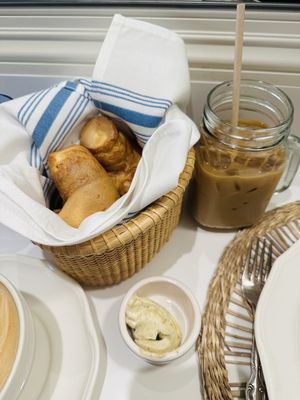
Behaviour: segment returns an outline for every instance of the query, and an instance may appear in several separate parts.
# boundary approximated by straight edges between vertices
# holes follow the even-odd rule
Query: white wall
[[[114,13],[116,12],[163,26],[176,31],[185,40],[190,68],[192,87],[192,97],[191,112],[194,119],[199,122],[206,95],[210,88],[220,81],[231,79],[232,73],[235,21],[235,15],[233,11],[134,8],[95,8],[91,7],[71,8],[20,8],[0,7],[0,92],[16,96],[31,92],[67,78],[90,76],[98,53]],[[261,79],[280,86],[289,94],[296,108],[294,129],[300,133],[300,13],[246,11],[243,65],[243,78]]]

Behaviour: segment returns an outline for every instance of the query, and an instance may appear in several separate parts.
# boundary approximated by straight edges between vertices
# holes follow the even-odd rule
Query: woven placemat
[[[244,302],[241,294],[240,283],[241,271],[253,239],[264,238],[268,242],[272,241],[273,247],[273,261],[290,247],[294,242],[300,238],[300,200],[280,207],[268,212],[252,227],[239,231],[233,240],[229,243],[220,259],[215,273],[209,287],[205,308],[202,317],[202,326],[196,347],[200,363],[203,392],[204,399],[215,400],[245,399],[245,385],[250,373],[249,363],[250,359],[253,330],[253,318],[250,311]]]

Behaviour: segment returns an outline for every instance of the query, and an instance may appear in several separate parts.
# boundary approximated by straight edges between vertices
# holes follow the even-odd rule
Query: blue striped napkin
[[[5,103],[0,105],[0,135],[2,141],[0,147],[0,156],[7,160],[0,168],[0,221],[35,241],[46,244],[61,245],[80,242],[96,235],[134,214],[175,186],[186,159],[187,151],[199,139],[199,134],[194,124],[178,107],[185,108],[189,99],[190,89],[188,66],[183,42],[175,33],[157,26],[116,15],[113,20],[96,62],[92,79],[83,78],[72,81],[66,81],[44,90]],[[129,192],[115,203],[107,212],[95,214],[83,222],[79,229],[70,228],[56,215],[46,208],[54,187],[48,174],[47,160],[49,153],[79,141],[79,134],[85,122],[100,112],[121,120],[129,126],[144,149],[142,158]],[[9,207],[5,215],[1,217],[1,197]],[[10,132],[10,137],[1,137],[8,128]]]
[[[24,98],[24,102],[17,113],[18,120],[32,137],[32,141],[29,159],[30,165],[36,168],[47,178],[48,174],[47,160],[49,153],[62,147],[67,138],[69,143],[78,141],[78,132],[73,129],[90,116],[100,111],[112,116],[120,118],[128,124],[142,146],[146,144],[151,135],[160,124],[167,110],[173,104],[170,100],[141,95],[135,92],[103,82],[93,80],[79,79],[80,80],[63,82],[56,86],[33,94]],[[50,189],[53,185],[51,179],[46,179],[44,185],[44,194],[47,202],[51,193]],[[73,136],[69,135],[73,130]]]

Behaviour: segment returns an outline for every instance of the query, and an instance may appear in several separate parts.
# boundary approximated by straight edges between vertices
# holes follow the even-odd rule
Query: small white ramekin
[[[119,316],[119,326],[121,334],[128,348],[137,356],[152,364],[165,364],[182,356],[194,345],[200,332],[201,322],[201,315],[198,303],[190,289],[177,280],[166,277],[158,276],[144,279],[140,281],[129,290],[123,299],[120,307]],[[166,354],[162,357],[152,356],[144,354],[136,344],[131,335],[125,319],[125,313],[128,301],[134,294],[147,298],[156,302],[168,310],[176,319],[180,327],[182,335],[182,341],[180,346],[175,350]]]
[[[18,313],[19,323],[19,339],[15,359],[8,377],[4,385],[0,391],[0,400],[10,400],[18,398],[26,382],[30,372],[34,355],[35,343],[35,332],[31,312],[24,298],[18,289],[6,278],[0,274],[0,281],[7,289],[14,301]]]

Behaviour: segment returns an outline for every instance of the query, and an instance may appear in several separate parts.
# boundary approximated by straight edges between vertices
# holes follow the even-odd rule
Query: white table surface
[[[225,247],[234,236],[235,232],[215,232],[207,231],[197,226],[185,207],[179,224],[173,233],[169,241],[144,269],[129,279],[116,286],[102,289],[85,290],[90,301],[100,333],[101,363],[101,375],[98,380],[102,387],[99,400],[201,400],[198,360],[194,348],[189,351],[184,357],[167,365],[161,366],[153,366],[138,359],[127,349],[123,342],[118,329],[118,313],[121,299],[130,287],[136,282],[144,278],[156,275],[164,275],[177,278],[191,288],[199,302],[201,310],[203,310],[208,286],[211,278],[217,266],[218,260]],[[41,250],[28,240],[0,224],[0,253],[7,253],[27,255],[38,258],[45,258]],[[300,199],[300,173],[298,172],[291,188],[282,193],[273,196],[269,208]]]

